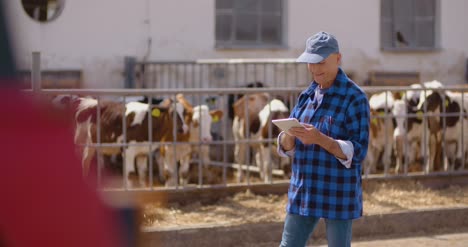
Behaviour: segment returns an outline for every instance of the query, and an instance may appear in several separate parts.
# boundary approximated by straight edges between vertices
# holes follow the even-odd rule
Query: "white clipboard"
[[[282,130],[286,132],[291,128],[294,127],[300,127],[304,128],[304,126],[300,124],[298,120],[294,118],[286,118],[284,119],[276,119],[272,120],[272,123],[279,127]]]

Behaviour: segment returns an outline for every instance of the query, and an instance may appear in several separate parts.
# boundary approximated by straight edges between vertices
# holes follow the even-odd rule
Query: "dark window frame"
[[[404,52],[419,51],[436,51],[440,50],[439,43],[439,15],[440,7],[439,0],[381,0],[380,17],[380,48],[384,51]]]
[[[230,1],[216,0],[215,5],[215,48],[222,49],[279,49],[286,48],[284,40],[285,40],[285,0],[277,0],[276,4],[271,4],[271,0],[232,0]],[[242,8],[242,4],[249,3],[254,5],[254,8]],[[256,27],[249,26],[245,22],[252,23]],[[245,24],[240,28],[236,25],[242,24],[243,20]],[[247,18],[251,18],[252,22],[245,21]],[[267,25],[272,23],[271,20],[276,23],[271,26]],[[222,18],[224,18],[225,23],[222,23]],[[223,5],[232,5],[225,7]],[[245,38],[250,35],[251,37]]]

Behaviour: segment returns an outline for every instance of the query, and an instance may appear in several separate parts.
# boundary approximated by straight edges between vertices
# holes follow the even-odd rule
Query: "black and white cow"
[[[246,164],[247,160],[246,154],[248,146],[252,147],[256,163],[260,171],[260,177],[266,181],[268,180],[268,173],[271,162],[270,149],[268,149],[268,142],[263,142],[271,137],[276,138],[280,132],[279,128],[271,123],[271,119],[286,118],[289,116],[289,109],[280,99],[270,99],[270,95],[265,93],[257,93],[253,94],[245,95],[235,102],[233,106],[234,114],[234,118],[232,128],[234,139],[237,143],[235,145],[235,159],[238,164]],[[240,180],[243,180],[243,173],[241,168],[238,174]],[[279,167],[288,162],[280,159],[280,164],[276,165]],[[249,139],[253,141],[251,144],[243,142]],[[269,134],[271,127],[271,136]]]
[[[394,142],[394,149],[396,161],[396,165],[395,172],[398,173],[407,159],[408,164],[413,164],[419,162],[422,157],[422,152],[423,118],[422,112],[417,108],[420,101],[422,85],[420,84],[414,84],[410,86],[413,90],[408,90],[402,94],[402,99],[395,100],[392,111],[397,123],[393,134]]]
[[[443,165],[444,170],[452,169],[462,167],[461,160],[466,156],[468,149],[466,146],[467,134],[466,130],[468,127],[467,117],[459,117],[465,113],[468,106],[468,97],[464,96],[462,100],[462,94],[446,90],[442,90],[442,87],[433,87],[425,93],[426,97],[418,105],[419,110],[427,114],[427,120],[428,136],[424,145],[428,147],[429,156],[425,168],[425,172],[431,172],[435,170],[441,170]],[[442,85],[437,81],[432,81],[427,85]],[[462,144],[462,139],[466,142]],[[445,154],[442,153],[443,149]]]

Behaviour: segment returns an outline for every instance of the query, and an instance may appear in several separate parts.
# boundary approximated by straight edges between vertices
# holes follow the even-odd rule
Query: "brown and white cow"
[[[123,153],[125,160],[125,166],[124,179],[127,181],[129,173],[135,170],[134,162],[137,161],[138,172],[140,185],[145,185],[147,167],[147,154],[155,150],[160,146],[157,144],[152,144],[151,151],[149,147],[149,134],[151,129],[152,134],[151,136],[152,142],[170,142],[175,140],[174,135],[174,128],[177,135],[187,133],[188,129],[184,122],[182,115],[183,107],[179,104],[174,104],[171,99],[166,99],[158,105],[150,105],[138,102],[130,102],[125,104],[119,102],[105,101],[99,102],[100,112],[99,125],[100,137],[99,143],[104,144],[100,149],[102,154],[111,155]],[[76,135],[83,136],[87,145],[83,153],[84,158],[83,167],[85,175],[88,172],[91,161],[96,151],[95,147],[89,144],[97,143],[98,135],[98,122],[97,118],[98,104],[86,101],[82,104],[89,103],[86,108],[84,105],[78,111],[76,115],[77,126],[82,123],[84,128],[76,128],[80,133]],[[129,145],[122,149],[120,146],[104,146],[107,144],[121,144],[125,142]],[[125,134],[124,136],[123,120],[125,118]],[[149,117],[151,113],[151,127],[149,127]],[[143,155],[141,159],[136,159],[139,155]]]
[[[211,124],[213,120],[217,121],[222,118],[223,114],[222,110],[209,110],[208,105],[198,105],[193,107],[182,94],[177,94],[177,101],[183,105],[185,110],[185,121],[189,128],[188,134],[177,136],[177,144],[173,145],[165,145],[161,147],[161,156],[158,163],[163,163],[166,172],[168,172],[167,176],[166,186],[174,186],[178,184],[184,185],[187,183],[188,173],[190,169],[190,160],[195,156],[200,159],[205,168],[210,162],[210,153],[209,144],[212,140],[211,129]],[[180,168],[177,170],[177,162],[180,162]]]
[[[392,92],[388,91],[385,91],[380,93],[374,94],[369,98],[369,102],[371,114],[370,133],[370,139],[368,147],[368,152],[364,164],[364,171],[366,175],[370,173],[375,173],[377,169],[377,164],[381,160],[384,167],[390,168],[393,145],[393,134],[395,127],[392,111],[394,100]]]
[[[283,102],[277,99],[270,100],[270,95],[265,93],[257,93],[245,95],[238,100],[233,104],[234,116],[233,124],[232,128],[234,139],[236,143],[234,153],[235,161],[239,164],[246,164],[248,159],[247,154],[247,149],[249,145],[246,141],[249,140],[253,141],[250,145],[252,148],[256,163],[259,168],[261,178],[267,181],[269,176],[267,176],[271,162],[271,153],[268,148],[268,142],[264,141],[277,136],[280,132],[279,128],[271,124],[271,119],[286,118],[289,116],[289,110]],[[240,182],[243,178],[243,172],[240,168],[238,174]]]

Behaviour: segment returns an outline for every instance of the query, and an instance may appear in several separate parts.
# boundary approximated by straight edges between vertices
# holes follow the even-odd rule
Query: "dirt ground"
[[[156,203],[147,204],[142,208],[143,214],[143,227],[156,227],[160,229],[166,229],[178,227],[197,227],[207,225],[235,225],[248,223],[273,222],[281,222],[284,220],[287,195],[268,195],[266,196],[256,195],[247,190],[232,197],[221,199],[216,204],[208,205],[203,205],[198,202],[182,206],[177,204],[170,204],[165,207],[162,207]],[[388,182],[386,183],[381,183],[372,187],[365,187],[364,192],[364,214],[368,215],[388,213],[408,210],[441,208],[458,207],[464,207],[468,206],[468,186],[453,186],[443,189],[437,190],[433,190],[414,183],[400,183],[397,185]]]

